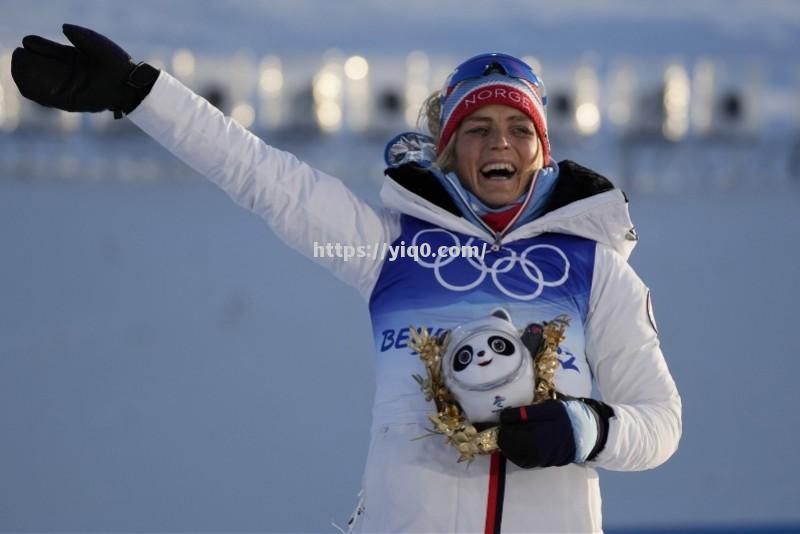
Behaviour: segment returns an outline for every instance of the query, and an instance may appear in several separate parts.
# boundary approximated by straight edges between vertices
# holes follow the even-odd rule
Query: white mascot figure
[[[533,324],[526,328],[527,339],[525,344],[511,321],[510,314],[504,309],[500,308],[493,311],[489,316],[459,325],[451,331],[448,345],[442,364],[446,385],[456,398],[464,414],[471,423],[499,423],[499,413],[503,408],[528,405],[533,403],[536,379],[532,351],[538,351],[541,341],[542,329],[540,325]]]

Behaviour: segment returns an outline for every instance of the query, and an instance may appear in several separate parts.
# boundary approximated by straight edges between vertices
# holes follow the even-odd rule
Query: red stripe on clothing
[[[500,461],[500,453],[496,452],[491,455],[490,461],[489,488],[487,503],[487,507],[485,527],[485,534],[495,534],[496,530],[496,524],[497,502],[499,481]]]
[[[520,412],[520,417],[522,421],[528,421],[528,416],[527,411],[525,406],[522,406],[519,408]]]
[[[501,212],[491,212],[481,216],[484,222],[492,228],[496,232],[500,232],[506,229],[522,207],[522,203],[519,203]]]

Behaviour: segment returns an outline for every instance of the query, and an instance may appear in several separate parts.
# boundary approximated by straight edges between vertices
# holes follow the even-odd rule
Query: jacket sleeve
[[[649,291],[624,258],[614,250],[598,243],[596,251],[590,308],[586,323],[586,351],[603,401],[612,407],[615,415],[609,420],[609,432],[605,447],[589,465],[613,470],[632,471],[654,468],[667,460],[677,448],[681,433],[681,400],[662,353],[649,302]]]
[[[337,277],[356,288],[367,299],[379,274],[382,260],[375,248],[391,241],[399,232],[399,216],[393,212],[377,211],[356,196],[339,180],[319,171],[300,161],[293,155],[270,146],[212,106],[163,70],[151,92],[129,116],[136,125],[186,163],[220,187],[237,203],[261,216],[286,244],[330,270]],[[323,248],[327,243],[363,247],[361,256],[347,258],[337,257],[315,257],[315,243]],[[316,256],[322,255],[318,247]]]

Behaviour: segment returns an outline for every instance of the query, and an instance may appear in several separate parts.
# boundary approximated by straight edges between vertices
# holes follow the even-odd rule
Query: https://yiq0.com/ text
[[[352,259],[366,259],[395,261],[401,258],[410,258],[414,260],[432,258],[467,257],[483,259],[488,245],[484,242],[482,246],[472,245],[433,246],[429,243],[425,243],[408,245],[403,241],[395,244],[381,243],[363,244],[359,245],[336,243],[321,243],[314,241],[313,246],[313,258],[339,258],[346,262]]]

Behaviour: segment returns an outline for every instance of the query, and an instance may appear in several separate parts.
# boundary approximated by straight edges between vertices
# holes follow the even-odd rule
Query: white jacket
[[[575,373],[559,372],[556,385],[570,395],[590,396],[592,376],[603,401],[614,409],[605,449],[589,464],[527,470],[506,466],[501,530],[511,532],[595,532],[601,530],[600,492],[595,467],[626,471],[650,469],[666,461],[676,450],[681,432],[681,401],[663,357],[649,307],[649,291],[626,262],[634,245],[626,200],[619,190],[611,190],[561,207],[511,232],[502,239],[503,247],[547,237],[591,243],[593,262],[588,271],[587,300],[581,321],[575,321],[574,360]],[[163,71],[148,97],[128,117],[170,151],[226,191],[235,202],[260,215],[286,244],[329,269],[334,275],[355,288],[375,307],[379,297],[372,292],[391,268],[380,255],[353,258],[313,257],[314,242],[360,245],[392,244],[410,226],[442,229],[446,235],[475,238],[476,243],[495,240],[488,233],[387,178],[381,194],[385,208],[376,210],[352,194],[341,182],[301,162],[292,155],[269,146]],[[386,350],[385,323],[407,315],[378,315],[372,309],[379,363],[371,447],[364,476],[365,510],[357,528],[367,532],[473,532],[486,530],[489,497],[490,457],[481,457],[470,465],[455,463],[456,453],[437,438],[410,441],[424,432],[426,414],[432,411],[409,375],[421,371],[420,362],[397,342]],[[446,329],[486,308],[470,302],[455,315],[444,317],[437,308],[419,320],[420,327],[433,317],[443,317],[438,323]],[[524,319],[547,319],[547,313],[528,302],[514,304]]]

